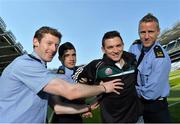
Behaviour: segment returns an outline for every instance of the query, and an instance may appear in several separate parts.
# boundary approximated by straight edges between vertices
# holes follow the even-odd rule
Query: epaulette
[[[133,45],[137,44],[141,44],[142,43],[140,39],[138,39],[134,41],[133,44]]]
[[[154,48],[154,51],[156,58],[164,58],[165,57],[162,49],[160,46],[156,45]]]
[[[63,68],[59,68],[57,72],[57,74],[65,74],[65,70]]]

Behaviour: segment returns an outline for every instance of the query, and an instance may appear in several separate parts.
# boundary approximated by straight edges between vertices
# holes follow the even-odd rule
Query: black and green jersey
[[[105,55],[104,54],[103,59],[101,59],[95,60],[90,63],[84,67],[83,71],[79,74],[78,79],[82,78],[86,78],[88,83],[92,85],[95,84],[99,84],[100,81],[106,81],[114,79],[120,78],[124,84],[123,88],[125,89],[121,90],[120,91],[120,95],[113,93],[103,94],[100,103],[101,114],[102,118],[102,122],[120,123],[121,122],[137,122],[140,113],[139,102],[135,87],[136,79],[135,69],[137,63],[134,55],[124,51],[122,57],[125,62],[124,66],[121,68],[115,65],[117,64],[111,60]]]

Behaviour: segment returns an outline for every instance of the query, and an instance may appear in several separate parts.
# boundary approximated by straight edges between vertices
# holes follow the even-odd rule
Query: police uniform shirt
[[[159,98],[166,97],[169,95],[170,88],[169,83],[169,74],[171,66],[171,61],[169,56],[161,46],[159,43],[160,42],[155,42],[153,46],[147,51],[145,51],[145,54],[141,62],[138,67],[138,75],[137,82],[138,84],[136,88],[139,96],[144,98],[147,100],[155,100]],[[136,43],[132,45],[129,50],[130,52],[136,55],[136,59],[138,60],[141,53],[142,45],[143,44],[137,43]]]
[[[9,122],[18,123],[22,122],[27,123],[44,123],[46,119],[47,107],[47,94],[41,90],[48,84],[51,80],[57,77],[57,74],[53,74],[49,71],[47,70],[45,66],[45,62],[41,60],[35,52],[33,52],[32,55],[33,56],[41,61],[41,62],[37,61],[37,60],[32,58],[25,54],[17,58],[10,64],[9,64],[3,72],[0,81],[0,88],[1,86],[0,95],[1,93],[0,102],[0,123],[5,122]]]
[[[75,83],[73,79],[72,78],[73,72],[74,74],[74,69],[70,69],[62,65],[62,66],[59,67],[57,74],[61,74],[59,75],[64,76],[66,77],[66,81],[68,81],[68,82],[73,84],[74,83]]]

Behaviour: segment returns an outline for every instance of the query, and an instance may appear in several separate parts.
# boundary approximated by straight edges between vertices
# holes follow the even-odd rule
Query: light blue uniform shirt
[[[155,42],[155,43],[150,49],[150,50],[145,53],[144,57],[138,67],[138,74],[137,81],[138,85],[136,87],[139,97],[140,96],[148,100],[154,100],[159,98],[166,97],[168,96],[170,91],[169,80],[169,74],[171,67],[171,61],[169,56],[159,43],[160,42]],[[143,44],[133,44],[128,51],[136,55],[136,56],[137,61],[141,53],[142,45]],[[158,46],[160,46],[164,55],[164,57],[157,57],[155,53],[154,48]]]
[[[61,66],[60,66],[58,70],[63,71],[63,75],[66,76],[66,81],[67,81],[72,84],[76,82],[72,79],[73,72],[74,74],[74,69],[70,69],[66,67],[63,65]]]
[[[9,64],[3,72],[0,79],[0,88],[1,86],[0,95],[0,123],[4,122],[11,123],[44,123],[46,119],[47,107],[47,93],[46,93],[42,91],[43,87],[48,84],[51,80],[57,77],[57,74],[54,74],[47,70],[45,66],[45,62],[42,61],[40,62],[32,58],[27,55],[22,55],[14,60],[11,64]],[[66,76],[62,75],[58,75],[59,78],[64,79],[66,80]],[[37,53],[32,53],[32,55],[39,59],[41,59],[35,54]]]

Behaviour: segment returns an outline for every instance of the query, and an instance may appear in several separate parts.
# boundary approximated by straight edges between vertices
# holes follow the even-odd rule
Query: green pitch
[[[170,96],[168,98],[169,108],[171,115],[173,123],[179,123],[180,121],[180,108],[179,110],[180,106],[180,70],[175,70],[177,71],[171,72],[170,77],[170,83],[171,87]]]

